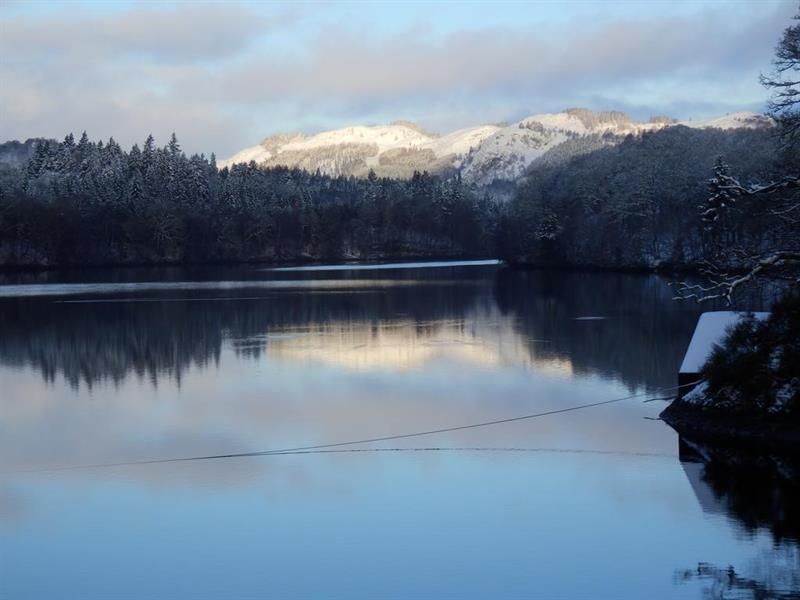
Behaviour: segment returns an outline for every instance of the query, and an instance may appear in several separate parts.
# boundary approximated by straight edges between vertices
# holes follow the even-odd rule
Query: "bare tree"
[[[769,106],[771,116],[777,120],[781,127],[784,142],[787,147],[794,149],[800,144],[800,13],[793,18],[799,23],[787,28],[784,32],[783,36],[776,49],[773,64],[773,72],[768,75],[761,75],[761,84],[772,90]]]

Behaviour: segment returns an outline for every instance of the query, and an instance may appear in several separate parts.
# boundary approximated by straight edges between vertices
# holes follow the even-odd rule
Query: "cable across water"
[[[278,455],[309,453],[326,449],[413,438],[511,423],[616,403],[648,395],[648,391],[623,397],[546,411],[475,423],[397,434],[322,444],[292,447],[259,451],[213,454],[196,456],[141,460],[65,466],[30,470],[24,472],[46,472],[102,468],[211,460]],[[675,391],[683,387],[693,386],[701,381],[697,381],[660,389],[659,393]]]

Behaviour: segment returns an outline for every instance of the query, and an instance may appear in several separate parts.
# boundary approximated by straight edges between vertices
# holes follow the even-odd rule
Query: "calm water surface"
[[[516,271],[492,263],[385,268],[273,270],[261,267],[68,271],[3,277],[0,287],[0,598],[432,598],[621,598],[790,597],[800,591],[798,484],[791,471],[746,467],[723,452],[694,445],[657,420],[696,321],[698,308],[673,302],[665,280],[653,276]],[[45,468],[215,455],[325,444],[470,424],[630,396],[631,400],[501,425],[308,453],[41,472]]]

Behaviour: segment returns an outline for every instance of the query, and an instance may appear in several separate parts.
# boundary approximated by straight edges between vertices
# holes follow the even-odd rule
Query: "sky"
[[[757,81],[760,73],[769,71],[775,45],[799,8],[796,0],[493,2],[100,2],[64,2],[0,0],[0,140],[62,136],[86,130],[92,140],[113,137],[126,148],[152,133],[162,145],[174,130],[187,153],[214,153],[222,159],[277,132],[311,132],[358,124],[379,124],[401,119],[414,121],[430,131],[444,132],[485,123],[511,122],[533,114],[579,106],[597,110],[621,110],[640,120],[657,114],[694,120],[741,110],[764,111],[768,94]]]

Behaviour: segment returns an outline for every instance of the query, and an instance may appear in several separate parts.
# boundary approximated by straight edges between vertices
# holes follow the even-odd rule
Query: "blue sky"
[[[354,124],[410,119],[440,132],[487,122],[510,121],[532,114],[582,105],[597,110],[622,109],[638,119],[661,113],[680,118],[701,118],[744,109],[763,110],[767,95],[758,83],[758,73],[768,70],[774,46],[799,7],[794,0],[671,2],[427,2],[293,3],[3,2],[0,10],[0,138],[58,137],[85,129],[94,139],[112,136],[126,146],[152,133],[162,142],[174,129],[186,150],[226,156],[273,133],[294,130],[311,131]]]

